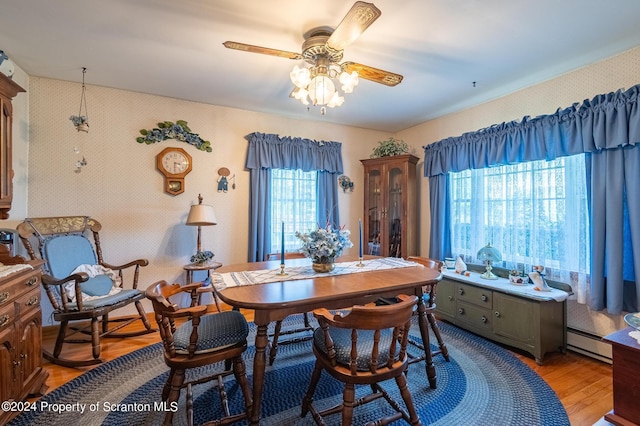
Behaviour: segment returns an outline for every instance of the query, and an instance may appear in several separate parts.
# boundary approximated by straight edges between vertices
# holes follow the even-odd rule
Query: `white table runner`
[[[318,273],[313,270],[311,265],[295,267],[286,267],[285,271],[288,275],[280,275],[280,268],[276,269],[221,273],[211,273],[211,279],[212,283],[218,291],[228,287],[243,286],[312,278],[315,277],[330,276],[389,269],[422,266],[424,266],[418,263],[407,261],[401,258],[378,258],[363,261],[364,266],[358,266],[358,261],[336,263],[334,270],[328,273]]]

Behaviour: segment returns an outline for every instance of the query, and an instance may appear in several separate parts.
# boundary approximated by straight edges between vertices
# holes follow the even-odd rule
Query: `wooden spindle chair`
[[[398,295],[398,303],[390,305],[380,305],[354,306],[349,312],[334,314],[325,309],[319,309],[312,311],[321,326],[314,331],[313,348],[316,360],[310,383],[302,404],[302,418],[310,411],[314,420],[319,425],[338,424],[335,420],[328,423],[323,417],[341,412],[341,425],[352,425],[353,409],[383,397],[394,410],[394,414],[378,420],[365,423],[369,425],[385,425],[402,418],[411,425],[421,425],[408,388],[405,373],[408,366],[407,348],[409,330],[414,309],[418,300],[417,296]],[[342,403],[318,412],[313,403],[313,396],[323,370],[338,380],[345,383]],[[398,387],[406,409],[391,397],[378,383],[394,378]],[[355,401],[355,385],[369,385],[373,392]]]
[[[187,387],[186,402],[188,424],[193,426],[193,405],[192,386],[210,381],[216,380],[222,409],[224,416],[207,424],[216,425],[226,425],[246,419],[251,411],[252,403],[251,391],[246,376],[246,370],[242,355],[247,348],[248,325],[243,315],[237,311],[227,311],[207,314],[207,307],[203,305],[180,308],[168,298],[182,292],[189,292],[193,296],[201,283],[190,284],[183,286],[160,281],[147,288],[146,297],[152,302],[164,349],[164,361],[170,369],[169,377],[162,390],[162,399],[171,408],[178,400],[182,389]],[[243,395],[246,409],[240,413],[230,414],[227,396],[224,386],[223,377],[233,373]],[[198,378],[185,382],[186,370],[217,363],[224,360],[224,368],[206,377]],[[173,411],[167,410],[163,425],[171,425],[173,420]],[[187,320],[176,328],[176,320]]]

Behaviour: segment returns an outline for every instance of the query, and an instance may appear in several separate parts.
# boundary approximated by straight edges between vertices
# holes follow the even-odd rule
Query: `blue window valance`
[[[246,165],[246,169],[300,169],[306,172],[315,170],[341,174],[343,170],[341,151],[342,144],[338,142],[318,141],[296,137],[282,137],[274,134],[252,133],[245,137],[249,143]]]
[[[640,111],[638,104],[640,84],[625,91],[620,90],[604,95],[600,95],[564,109],[558,109],[554,114],[538,116],[534,118],[526,116],[520,121],[506,122],[455,137],[450,137],[423,147],[425,154],[424,176],[428,177],[446,173],[535,160],[551,160],[558,157],[618,148],[640,143]]]

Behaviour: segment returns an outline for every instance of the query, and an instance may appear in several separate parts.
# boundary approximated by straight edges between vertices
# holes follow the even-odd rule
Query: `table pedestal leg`
[[[435,367],[433,363],[430,345],[429,328],[425,304],[422,296],[420,296],[418,302],[418,319],[420,332],[425,352],[425,359],[426,373],[429,383],[431,389],[436,389],[436,374]]]
[[[266,362],[265,350],[268,343],[267,329],[268,324],[258,325],[255,343],[255,353],[253,369],[253,405],[250,420],[250,425],[258,425],[261,417],[261,404],[264,381]]]

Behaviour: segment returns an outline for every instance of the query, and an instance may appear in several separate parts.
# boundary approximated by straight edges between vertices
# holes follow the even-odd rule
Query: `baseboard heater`
[[[571,328],[567,328],[567,349],[571,350],[604,362],[611,364],[612,362],[612,353],[610,344],[603,342],[601,336],[594,335],[583,331]]]

